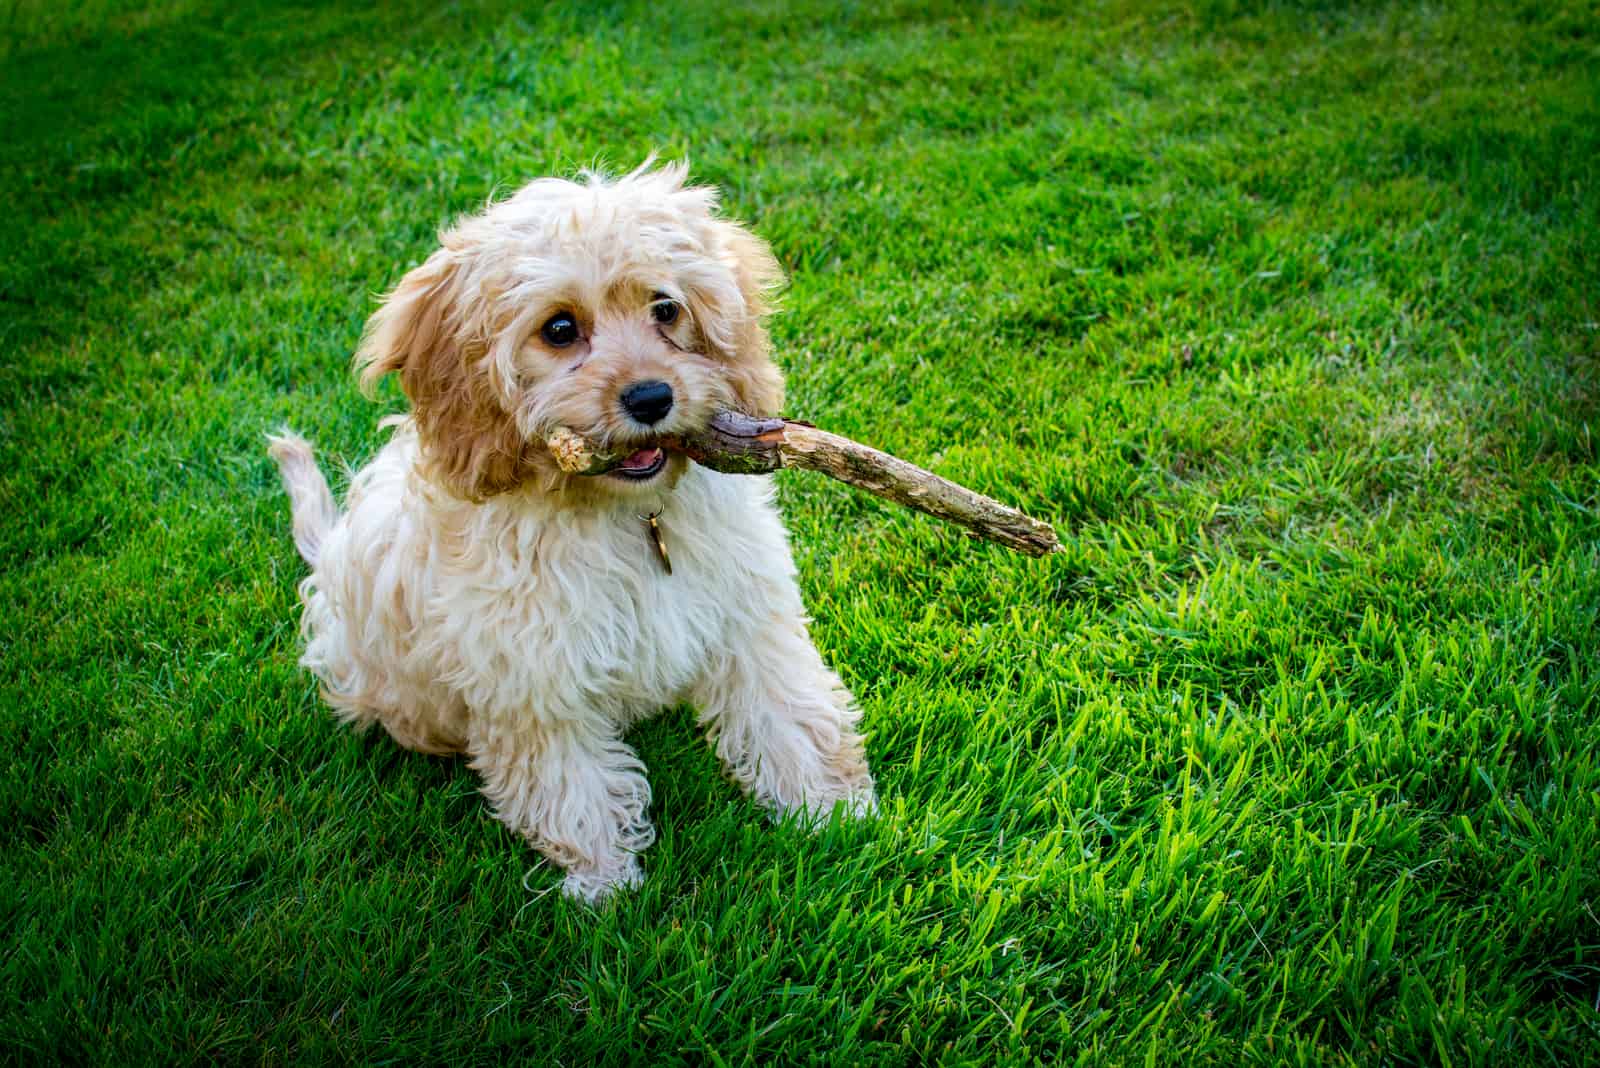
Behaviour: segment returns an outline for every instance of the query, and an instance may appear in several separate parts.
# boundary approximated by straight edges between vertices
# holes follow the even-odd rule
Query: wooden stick
[[[1053,528],[997,501],[885,453],[802,422],[777,419],[758,419],[736,412],[724,412],[713,417],[705,431],[691,435],[670,435],[659,440],[662,447],[683,453],[707,468],[733,474],[767,473],[785,467],[817,471],[891,501],[962,526],[973,533],[1029,555],[1039,556],[1063,551]],[[562,470],[575,474],[602,474],[617,467],[633,449],[621,452],[597,448],[576,432],[562,427],[546,440]]]

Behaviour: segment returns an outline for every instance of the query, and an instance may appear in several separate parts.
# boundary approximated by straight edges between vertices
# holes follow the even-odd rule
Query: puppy
[[[465,753],[497,818],[565,870],[564,891],[589,902],[642,880],[640,853],[653,842],[650,783],[624,732],[664,707],[688,701],[731,776],[766,807],[816,820],[842,804],[855,814],[875,806],[852,697],[814,649],[769,479],[712,473],[656,445],[658,435],[699,430],[719,408],[775,415],[783,395],[763,324],[782,272],[764,242],[717,214],[714,190],[684,185],[685,167],[646,165],[620,179],[585,171],[578,181],[542,178],[442,234],[440,249],[405,276],[372,318],[355,361],[366,393],[392,371],[411,404],[376,457],[354,476],[340,512],[305,440],[287,431],[269,439],[292,505],[294,541],[312,571],[302,584],[304,656],[340,718],[361,728],[378,722],[399,745],[430,754]],[[561,472],[543,442],[561,425],[632,454],[610,475],[574,476]]]

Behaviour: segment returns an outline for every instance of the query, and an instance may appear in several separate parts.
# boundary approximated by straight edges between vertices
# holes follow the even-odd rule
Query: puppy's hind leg
[[[567,872],[563,892],[592,904],[619,888],[638,885],[644,878],[638,855],[653,842],[655,833],[647,818],[651,793],[640,758],[616,735],[607,729],[569,721],[553,724],[499,726],[487,717],[474,718],[467,737],[471,765],[482,777],[482,788],[497,818]]]
[[[875,810],[874,786],[857,726],[860,714],[839,678],[823,663],[800,618],[774,615],[708,666],[691,695],[719,757],[749,793],[779,814],[798,810],[812,820],[826,817],[841,801],[853,815]]]

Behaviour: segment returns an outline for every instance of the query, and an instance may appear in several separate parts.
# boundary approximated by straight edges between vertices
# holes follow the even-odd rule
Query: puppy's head
[[[654,446],[656,435],[698,430],[720,408],[772,416],[782,404],[782,378],[770,357],[763,321],[782,272],[763,241],[715,213],[715,190],[685,185],[682,165],[647,166],[616,180],[588,172],[579,182],[542,178],[441,235],[442,247],[404,277],[371,321],[356,360],[363,387],[369,391],[385,373],[396,372],[414,410],[425,462],[432,476],[462,497],[481,499],[522,486],[581,497],[620,500],[671,487],[687,461]],[[562,425],[613,449],[637,446],[622,467],[607,476],[563,475],[544,445],[545,437]]]

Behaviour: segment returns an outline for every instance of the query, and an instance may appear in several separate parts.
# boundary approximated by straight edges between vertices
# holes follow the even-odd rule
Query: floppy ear
[[[744,305],[743,313],[731,316],[731,351],[724,354],[729,361],[729,377],[740,406],[749,414],[759,416],[777,415],[783,404],[783,374],[772,361],[765,320],[773,310],[773,297],[784,281],[784,272],[766,243],[736,223],[718,219],[714,224],[720,246],[720,257],[732,270]]]
[[[487,358],[489,329],[480,306],[466,294],[460,255],[447,245],[407,274],[370,320],[355,361],[363,391],[370,396],[383,375],[395,371],[412,406],[426,462],[434,475],[459,495],[475,501],[512,488],[524,472],[523,440],[495,385],[493,362]]]

